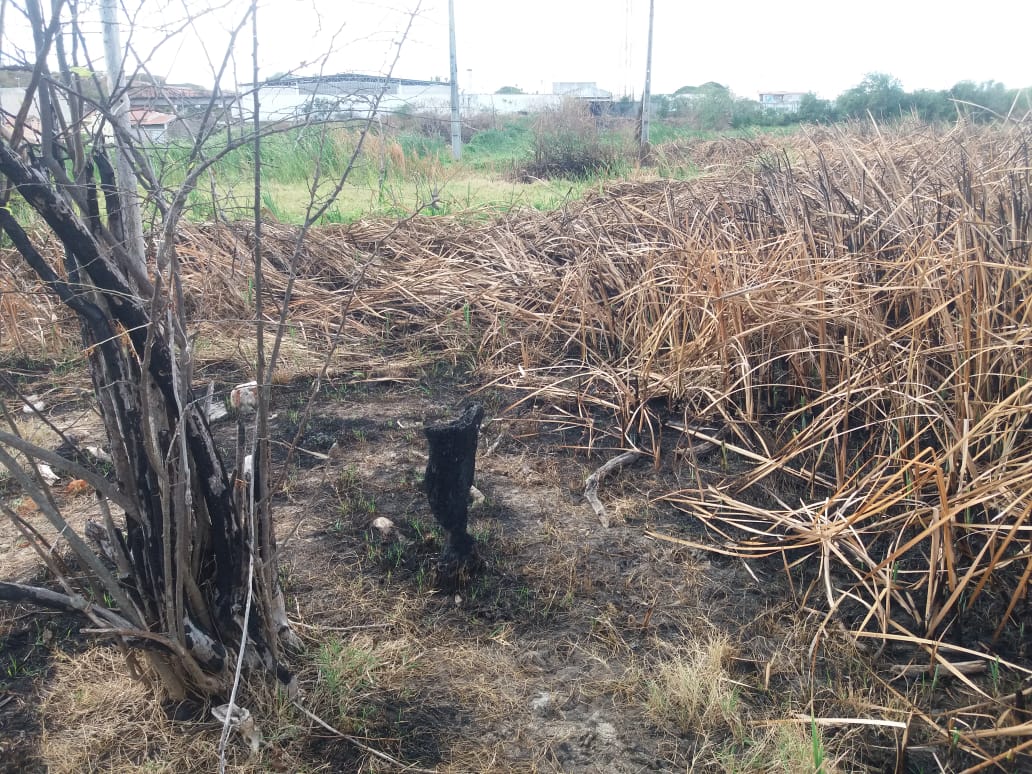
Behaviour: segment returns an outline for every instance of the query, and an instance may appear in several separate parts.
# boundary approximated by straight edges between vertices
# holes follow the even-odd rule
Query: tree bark
[[[63,244],[71,283],[62,279],[6,208],[0,208],[0,226],[42,281],[79,317],[95,391],[108,438],[118,485],[118,504],[125,509],[124,539],[132,576],[126,580],[126,592],[145,617],[146,630],[125,642],[142,644],[170,694],[196,693],[205,696],[231,685],[231,650],[246,646],[250,665],[264,668],[292,688],[294,679],[279,661],[280,645],[297,642],[270,600],[281,600],[277,588],[266,588],[269,578],[276,579],[274,551],[259,551],[263,532],[272,528],[250,513],[248,498],[237,498],[204,414],[189,385],[189,361],[185,352],[173,349],[170,327],[150,315],[168,304],[160,276],[153,281],[130,261],[120,260],[120,246],[100,242],[42,172],[27,165],[7,143],[0,140],[0,171],[47,223]],[[248,632],[243,632],[243,611],[248,593],[249,552],[267,571],[256,575]],[[171,647],[155,649],[153,632],[161,631]],[[33,598],[39,603],[57,601],[44,595]]]

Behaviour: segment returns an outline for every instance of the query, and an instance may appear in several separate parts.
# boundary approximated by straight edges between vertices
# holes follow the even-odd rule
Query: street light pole
[[[642,103],[639,160],[644,163],[647,159],[649,154],[650,111],[651,89],[651,70],[653,42],[654,0],[650,0],[649,7],[648,39],[645,82]]]
[[[456,161],[461,158],[462,145],[457,68],[456,45],[454,8],[454,0],[449,0],[448,6],[449,12],[450,71],[451,89],[451,140],[453,157]]]
[[[129,99],[124,89],[124,63],[120,40],[117,0],[102,0],[100,8],[101,14],[108,85],[112,99],[110,107],[113,120],[119,132],[127,133],[131,131],[129,119]],[[120,235],[129,254],[141,267],[145,267],[146,259],[136,175],[133,171],[126,144],[116,131],[114,152],[119,191],[122,201],[124,233]]]

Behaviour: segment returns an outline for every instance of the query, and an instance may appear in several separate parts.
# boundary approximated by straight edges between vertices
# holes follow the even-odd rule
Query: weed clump
[[[672,723],[680,729],[713,731],[719,729],[734,731],[740,728],[739,703],[737,690],[725,666],[732,652],[726,634],[688,643],[682,651],[657,666],[653,680],[649,683],[648,708],[651,715],[658,720]]]
[[[619,141],[603,135],[598,119],[590,113],[588,107],[573,100],[567,100],[560,107],[542,111],[533,128],[531,159],[516,165],[514,176],[518,182],[527,182],[537,179],[563,178],[580,180],[598,176],[608,176],[614,172],[622,157]]]
[[[728,670],[733,651],[728,634],[719,634],[688,642],[655,668],[647,685],[646,710],[654,721],[673,728],[677,733],[696,737],[696,751],[694,764],[708,771],[739,772],[781,772],[788,774],[819,772],[829,774],[836,770],[833,762],[827,759],[823,737],[816,723],[811,721],[809,730],[791,722],[767,726],[745,720],[746,708],[740,693],[740,684],[734,680]]]

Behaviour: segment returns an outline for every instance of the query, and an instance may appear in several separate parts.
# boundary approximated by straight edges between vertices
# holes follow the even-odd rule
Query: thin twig
[[[341,732],[304,707],[298,702],[294,700],[293,705],[304,714],[326,730],[346,740],[358,748],[385,762],[397,767],[402,771],[410,771],[419,774],[436,774],[436,770],[419,768],[413,765],[406,764],[381,751],[371,747],[355,737]]]

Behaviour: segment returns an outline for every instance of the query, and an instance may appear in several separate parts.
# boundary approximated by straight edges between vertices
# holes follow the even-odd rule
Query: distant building
[[[21,136],[23,140],[33,145],[40,145],[42,136],[38,121],[38,117],[27,117],[26,121],[22,124]],[[6,142],[11,142],[14,134],[15,120],[15,115],[6,112],[0,113],[0,135]]]
[[[802,98],[805,96],[805,92],[771,91],[771,92],[759,92],[759,101],[762,108],[785,113],[798,112]]]
[[[461,110],[463,115],[471,115],[481,113],[491,113],[499,115],[514,114],[525,114],[539,112],[547,108],[560,106],[563,98],[554,94],[532,93],[528,94],[463,93],[460,97]]]
[[[593,114],[599,116],[609,111],[613,101],[613,96],[612,92],[599,88],[595,82],[555,82],[553,86],[553,93],[565,99],[574,99],[586,103]]]
[[[140,138],[152,144],[161,144],[169,142],[172,138],[173,125],[178,120],[176,115],[161,112],[141,109],[131,109],[128,116],[131,127],[135,129]]]
[[[0,71],[0,116],[3,124],[9,132],[13,127],[15,118],[21,109],[26,97],[27,88],[32,80],[33,68],[26,66],[1,66]],[[39,142],[40,114],[38,94],[28,106],[26,117],[27,123],[23,137],[34,143]],[[62,93],[58,91],[56,95],[57,104],[67,113],[67,105]]]
[[[135,81],[126,89],[131,109],[138,109],[171,113],[183,117],[204,112],[213,101],[216,110],[225,108],[237,98],[235,94],[215,93],[210,90],[190,85],[178,85],[163,83],[140,83]]]
[[[263,121],[341,120],[367,117],[375,105],[382,112],[408,112],[447,115],[450,110],[451,89],[448,80],[422,80],[350,73],[336,75],[275,77],[259,84],[260,116]],[[490,111],[499,114],[528,113],[559,106],[565,98],[585,101],[593,110],[602,109],[613,101],[612,93],[597,87],[594,82],[557,82],[550,94],[479,94],[463,91],[460,97],[460,109],[465,115]],[[244,97],[238,110],[247,113],[250,101]]]
[[[419,80],[350,73],[332,75],[276,77],[259,84],[260,118],[264,121],[294,121],[310,116],[322,119],[340,119],[368,116],[375,104],[380,111],[442,112],[450,109],[450,82],[441,80]],[[244,111],[248,106],[244,99]]]
[[[195,136],[218,125],[224,125],[239,116],[236,104],[239,96],[231,92],[217,92],[191,85],[179,85],[164,83],[148,83],[133,81],[126,90],[130,105],[130,123],[137,129],[139,134],[154,143],[167,142],[171,139]],[[207,115],[207,126],[201,126]]]
[[[146,82],[135,80],[126,90],[130,105],[127,119],[139,138],[153,144],[167,143],[174,138],[191,138],[202,132],[202,120],[207,114],[208,128],[229,122],[233,104],[237,98],[235,94],[217,93],[196,86]],[[13,119],[23,103],[31,74],[16,68],[0,68],[0,114],[7,137],[13,126]],[[26,118],[28,123],[23,136],[32,143],[39,143],[39,101],[37,95],[29,107]],[[92,81],[84,81],[87,94],[87,126],[94,127],[103,120],[101,112],[89,107],[89,100],[98,98]],[[69,112],[66,98],[60,89],[57,94],[58,107],[67,116]],[[103,73],[96,73],[103,80]]]
[[[552,92],[557,95],[591,101],[612,101],[613,96],[612,92],[599,88],[595,82],[554,82],[552,88]]]

